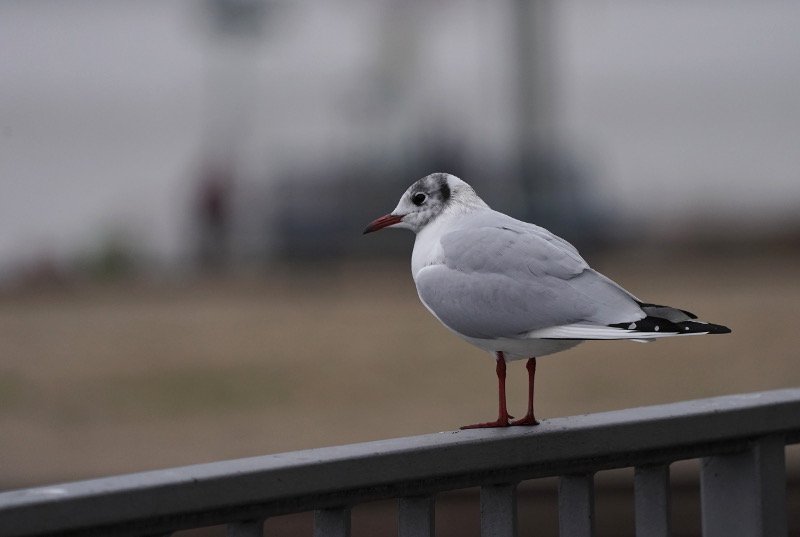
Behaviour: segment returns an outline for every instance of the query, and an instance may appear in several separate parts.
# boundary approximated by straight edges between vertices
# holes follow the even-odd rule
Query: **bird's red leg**
[[[515,426],[532,425],[537,425],[538,423],[534,415],[534,407],[533,403],[534,399],[534,385],[536,366],[536,358],[532,357],[527,361],[526,366],[528,373],[529,386],[528,389],[528,409],[526,415],[522,418],[512,422],[509,424]]]
[[[505,427],[509,426],[509,415],[507,410],[505,385],[506,375],[506,364],[503,352],[497,351],[496,356],[497,363],[496,370],[498,381],[499,407],[499,415],[497,420],[492,422],[487,422],[464,426],[460,428],[463,429]]]

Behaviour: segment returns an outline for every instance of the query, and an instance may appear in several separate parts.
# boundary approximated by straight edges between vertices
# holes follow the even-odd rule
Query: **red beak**
[[[402,220],[403,216],[399,215],[388,214],[377,219],[370,223],[364,230],[363,234],[367,234],[398,223]]]

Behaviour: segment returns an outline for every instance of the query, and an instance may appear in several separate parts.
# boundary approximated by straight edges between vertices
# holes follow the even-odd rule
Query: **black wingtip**
[[[695,314],[689,311],[677,308],[651,303],[647,303],[638,301],[638,305],[650,315],[659,316],[664,313],[657,310],[672,310],[676,312],[679,312],[687,316],[688,318],[693,320],[699,318]],[[657,311],[647,311],[652,309]]]
[[[631,323],[619,323],[608,325],[615,328],[620,328],[636,332],[656,332],[669,333],[678,335],[699,334],[722,334],[731,333],[731,329],[725,326],[711,323],[707,323],[700,321],[693,321],[672,322],[666,319],[649,316]]]
[[[709,334],[725,334],[733,332],[728,326],[720,325],[709,323],[704,326],[707,328]]]

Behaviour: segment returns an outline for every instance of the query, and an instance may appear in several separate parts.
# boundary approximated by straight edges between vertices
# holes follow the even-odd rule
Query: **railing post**
[[[419,497],[407,497],[398,499],[398,533],[399,537],[434,537],[435,533],[435,505],[434,496],[421,496]]]
[[[481,537],[517,537],[517,502],[516,493],[517,483],[513,484],[489,485],[481,486],[480,493]]]
[[[227,537],[262,537],[263,533],[264,520],[251,520],[247,521],[241,521],[228,524],[226,530]]]
[[[350,508],[336,508],[334,509],[322,509],[314,511],[314,537],[350,537],[351,517]]]
[[[594,475],[589,473],[584,475],[565,475],[560,478],[559,489],[559,537],[592,537],[594,533]]]
[[[718,455],[702,459],[701,470],[702,526],[704,537],[778,537],[787,536],[785,454],[783,437],[772,436],[758,440],[747,451],[730,455]]]
[[[635,532],[637,537],[670,537],[670,496],[669,465],[664,465],[655,466],[637,467],[635,471],[634,483],[635,505]]]

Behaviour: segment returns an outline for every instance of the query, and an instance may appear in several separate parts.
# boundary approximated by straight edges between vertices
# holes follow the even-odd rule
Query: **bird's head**
[[[441,214],[455,205],[463,205],[464,201],[474,198],[482,203],[469,185],[455,176],[445,173],[433,173],[417,181],[409,187],[401,197],[399,203],[392,212],[373,221],[364,229],[364,234],[374,232],[386,227],[409,229],[416,233]]]

